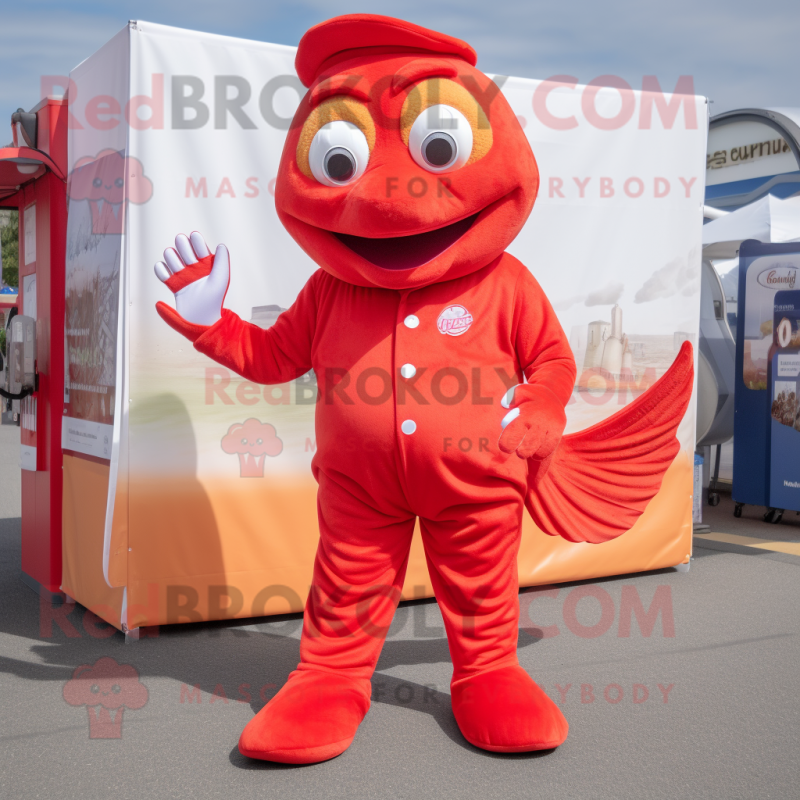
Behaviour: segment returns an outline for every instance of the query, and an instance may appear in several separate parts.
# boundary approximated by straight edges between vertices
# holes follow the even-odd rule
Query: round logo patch
[[[461,335],[467,331],[473,322],[473,317],[464,306],[456,304],[446,307],[440,314],[437,321],[437,326],[440,333],[455,336]]]

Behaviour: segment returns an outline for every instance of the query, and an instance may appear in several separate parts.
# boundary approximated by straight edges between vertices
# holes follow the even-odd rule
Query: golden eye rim
[[[408,148],[411,128],[421,114],[434,105],[440,104],[450,106],[463,114],[469,123],[473,134],[473,147],[469,158],[463,166],[468,166],[483,158],[491,149],[493,142],[493,133],[488,117],[478,100],[462,85],[448,78],[442,77],[429,77],[421,80],[410,87],[403,103],[400,115],[400,132],[404,145]],[[432,92],[432,84],[438,85]]]
[[[309,157],[311,143],[319,130],[326,124],[333,121],[345,121],[354,124],[364,134],[371,154],[376,143],[376,130],[374,120],[363,102],[346,95],[335,95],[325,99],[311,110],[304,123],[299,136],[296,151],[296,162],[299,169],[306,177],[316,181],[310,166]]]

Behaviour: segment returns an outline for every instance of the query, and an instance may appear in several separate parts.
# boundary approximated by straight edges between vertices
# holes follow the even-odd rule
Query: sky
[[[336,0],[308,0],[296,3],[279,3],[257,0],[195,0],[191,3],[172,0],[108,1],[1,0],[0,5],[0,126],[10,125],[10,114],[19,107],[30,108],[39,100],[40,75],[66,74],[133,19],[295,46],[307,28],[334,15],[363,11],[395,15],[464,39],[478,51],[478,67],[486,72],[542,79],[555,75],[573,75],[582,84],[604,75],[620,76],[638,90],[644,75],[657,75],[663,91],[670,92],[680,75],[692,75],[696,93],[711,98],[711,115],[742,107],[800,107],[797,48],[800,37],[800,9],[796,0],[774,0],[759,4],[744,0],[675,0],[668,3],[639,0],[408,0],[403,4],[376,1],[367,6]],[[0,127],[0,145],[10,138],[10,128]]]

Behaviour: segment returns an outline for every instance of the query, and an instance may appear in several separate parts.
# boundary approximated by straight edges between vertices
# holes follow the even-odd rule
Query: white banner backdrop
[[[105,582],[146,596],[148,584],[162,586],[180,576],[186,584],[236,583],[249,598],[248,578],[299,587],[307,585],[316,539],[314,488],[309,466],[315,449],[313,375],[283,387],[257,387],[209,361],[161,321],[154,308],[158,300],[172,302],[170,293],[153,275],[153,265],[178,234],[199,230],[212,248],[224,242],[231,252],[231,282],[225,305],[244,319],[267,327],[291,302],[317,267],[298,247],[276,218],[273,193],[284,137],[304,89],[293,72],[294,48],[223,37],[137,22],[117,36],[117,52],[129,53],[127,96],[98,100],[80,85],[73,113],[90,134],[82,138],[83,152],[71,151],[71,163],[109,147],[124,157],[125,181],[119,358],[119,414],[114,418],[119,464],[117,508],[108,512],[105,546]],[[707,122],[705,98],[495,77],[497,82],[520,120],[539,164],[542,185],[531,218],[509,249],[533,272],[553,304],[573,348],[580,376],[568,408],[568,432],[582,429],[614,413],[635,395],[616,380],[625,369],[642,390],[667,370],[684,339],[695,341],[699,318],[700,258]],[[281,443],[278,453],[240,452],[226,438],[237,425],[272,426]],[[691,495],[690,457],[694,446],[694,403],[678,431]],[[671,521],[673,539],[685,524]],[[200,599],[200,615],[215,615]],[[604,348],[610,337],[623,346]]]

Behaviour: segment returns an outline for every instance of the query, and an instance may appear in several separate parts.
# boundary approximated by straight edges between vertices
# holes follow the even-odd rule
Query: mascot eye
[[[96,177],[92,182],[94,187],[98,188],[103,185],[101,184],[103,183],[101,178],[100,177]]]
[[[115,186],[118,188],[122,188],[124,184],[124,182],[122,178],[117,178],[115,181]]]
[[[449,106],[440,104],[425,109],[414,122],[409,133],[409,151],[414,161],[429,172],[447,172],[460,168],[469,160],[473,145],[473,133],[470,124],[461,112]]]
[[[357,168],[357,164],[354,156],[347,148],[337,147],[328,151],[323,160],[323,170],[326,176],[331,180],[338,183],[345,183],[351,180]]]
[[[317,131],[310,145],[308,158],[311,171],[318,182],[330,186],[339,186],[351,183],[364,173],[369,159],[369,148],[366,137],[356,125],[345,120],[335,120],[324,125]]]

